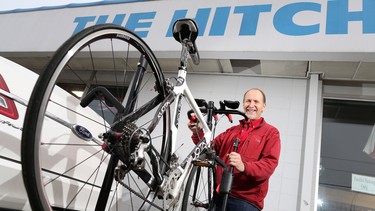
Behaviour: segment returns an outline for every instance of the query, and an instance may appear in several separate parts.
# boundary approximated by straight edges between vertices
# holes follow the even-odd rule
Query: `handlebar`
[[[195,99],[195,100],[200,108],[200,111],[205,114],[209,113],[211,109],[212,110],[212,114],[215,119],[217,120],[216,114],[222,114],[227,115],[230,121],[232,122],[231,117],[232,114],[239,115],[245,118],[246,119],[248,118],[244,112],[237,110],[239,106],[239,101],[231,101],[227,100],[221,101],[219,102],[220,106],[220,108],[216,108],[213,104],[213,102],[208,103],[204,100],[200,99]],[[196,122],[197,120],[195,116],[192,116],[193,110],[188,110],[187,115],[190,121],[192,121]],[[208,105],[211,104],[212,108]]]

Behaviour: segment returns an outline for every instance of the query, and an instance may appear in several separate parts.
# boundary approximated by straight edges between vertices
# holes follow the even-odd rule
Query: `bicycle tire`
[[[79,81],[90,88],[102,85],[121,87],[120,94],[116,97],[129,102],[136,100],[133,106],[142,105],[151,99],[150,96],[159,96],[160,102],[165,96],[164,77],[157,59],[151,49],[139,36],[125,28],[114,24],[102,24],[87,28],[69,38],[55,53],[36,83],[29,101],[24,121],[21,148],[21,159],[23,179],[32,210],[39,210],[65,209],[70,210],[113,210],[117,209],[130,210],[129,206],[136,205],[140,207],[154,203],[160,209],[164,204],[155,202],[156,192],[142,182],[130,168],[123,172],[120,167],[118,172],[125,174],[121,182],[129,187],[120,189],[121,183],[114,179],[114,175],[122,175],[114,172],[117,167],[124,163],[117,154],[112,151],[106,152],[106,144],[99,139],[82,141],[69,127],[79,124],[88,137],[92,134],[94,138],[101,133],[105,133],[110,129],[122,131],[122,124],[114,126],[108,123],[109,119],[116,120],[119,111],[100,98],[94,101],[99,105],[94,109],[90,107],[82,108],[78,106],[79,100],[61,89],[66,81]],[[161,134],[151,141],[152,146],[158,153],[160,160],[168,161],[170,153],[170,147],[168,138],[169,124],[169,109],[167,109],[157,127],[153,132]],[[142,81],[135,81],[131,79],[134,74],[130,62],[138,62],[140,57],[145,57],[148,65]],[[103,71],[112,71],[114,76],[122,72],[123,81],[115,79],[116,84],[99,75]],[[138,96],[128,94],[135,91],[128,88],[133,83],[142,84]],[[140,124],[147,123],[148,120],[142,120],[140,115],[134,124],[139,127],[141,132],[147,133]],[[145,158],[144,164],[148,171],[152,172],[148,163],[151,158]],[[167,170],[166,164],[160,162],[161,175]],[[142,117],[148,118],[154,115],[155,108]],[[126,109],[129,114],[137,108]],[[103,45],[108,42],[109,46],[106,50]],[[103,69],[113,65],[113,69]],[[100,61],[95,63],[94,58]],[[155,134],[146,134],[150,137]],[[146,203],[143,198],[149,199]],[[112,113],[112,118],[107,117]]]
[[[188,178],[186,185],[182,203],[182,207],[181,211],[196,210],[214,210],[215,190],[216,184],[215,169],[214,167],[210,167],[194,166],[191,171]]]

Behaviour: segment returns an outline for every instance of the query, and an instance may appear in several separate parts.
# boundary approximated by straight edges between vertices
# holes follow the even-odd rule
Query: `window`
[[[375,210],[375,158],[374,154],[375,134],[375,102],[336,100],[324,99],[322,134],[320,170],[318,199],[318,211],[371,211]]]

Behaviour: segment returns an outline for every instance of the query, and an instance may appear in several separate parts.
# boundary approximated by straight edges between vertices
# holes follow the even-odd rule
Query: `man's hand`
[[[241,155],[235,152],[230,152],[232,153],[228,154],[228,161],[229,165],[233,166],[234,167],[240,172],[244,172],[245,170],[245,166],[243,162],[242,163]]]
[[[197,122],[195,122],[189,121],[187,125],[190,130],[194,133],[195,133],[199,132],[202,128],[200,124]]]
[[[194,133],[196,133],[200,131],[201,129],[202,131],[202,127],[201,124],[196,121],[192,121],[190,120],[187,125],[190,130]],[[194,112],[192,115],[193,116],[195,116]]]

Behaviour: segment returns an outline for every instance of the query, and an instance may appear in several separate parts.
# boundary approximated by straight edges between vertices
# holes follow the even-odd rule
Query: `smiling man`
[[[263,209],[264,205],[264,199],[268,191],[269,178],[270,178],[278,164],[281,146],[280,139],[280,135],[278,129],[267,123],[262,116],[262,114],[266,107],[266,97],[263,91],[257,88],[249,89],[244,95],[243,104],[243,109],[249,120],[242,119],[239,124],[228,129],[219,135],[214,140],[216,154],[230,166],[234,166],[234,175],[231,192],[228,199],[226,211],[258,211]],[[194,122],[189,122],[188,127],[193,133],[192,138],[194,143],[198,143],[203,134],[200,125]],[[216,173],[217,179],[217,184],[220,184],[222,178],[223,168],[218,165]],[[222,199],[218,191],[219,196],[216,201],[216,211],[221,211],[221,207]],[[235,138],[240,140],[237,152],[233,152],[233,146]]]

